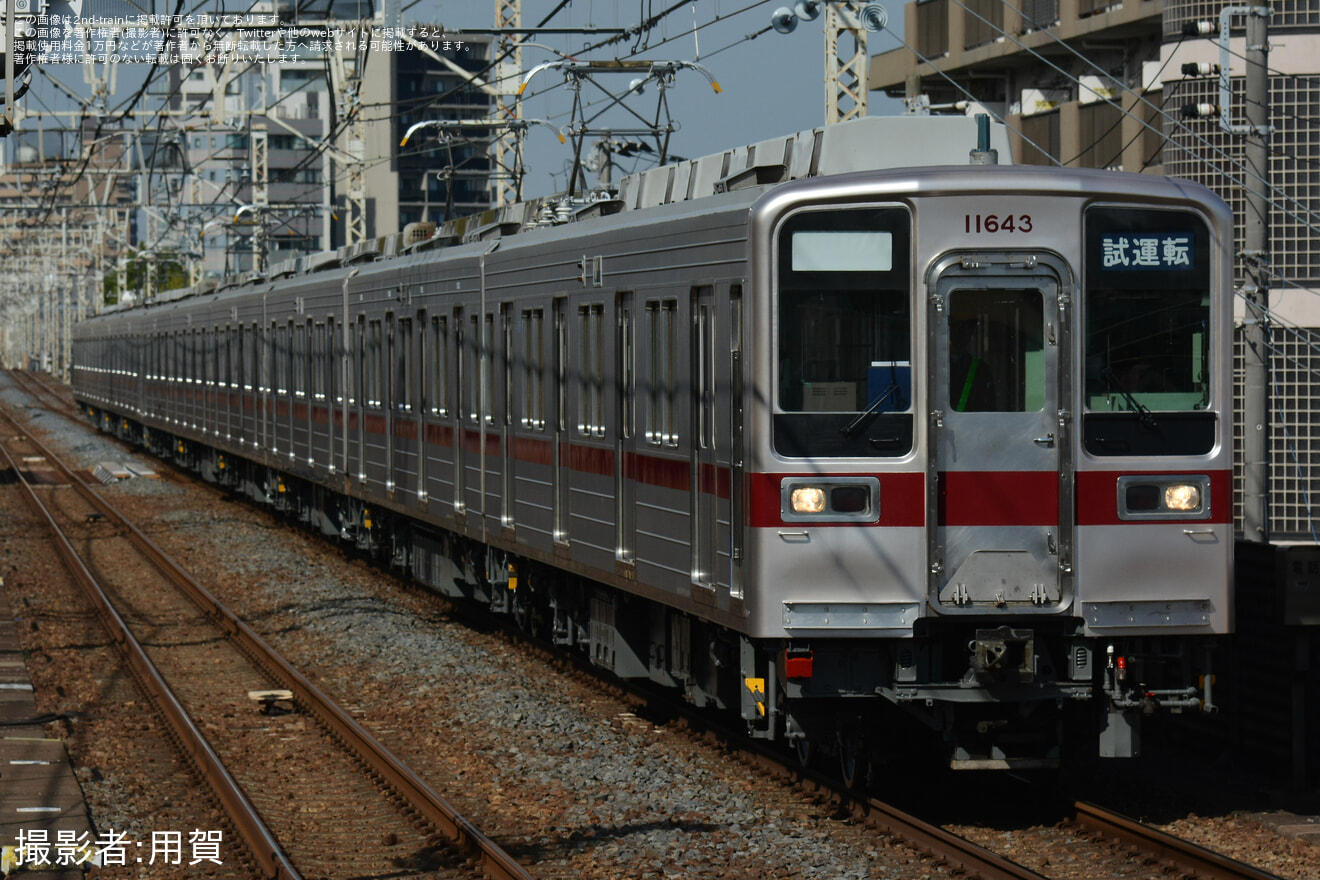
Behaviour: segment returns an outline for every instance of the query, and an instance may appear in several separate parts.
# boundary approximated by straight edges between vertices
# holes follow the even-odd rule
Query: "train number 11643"
[[[995,233],[1008,232],[1029,233],[1033,231],[1033,225],[1031,215],[1027,214],[1011,215],[983,214],[965,214],[965,233]]]

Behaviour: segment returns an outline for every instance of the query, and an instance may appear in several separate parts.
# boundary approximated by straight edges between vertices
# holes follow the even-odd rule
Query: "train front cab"
[[[875,183],[869,196],[826,194],[825,204],[797,203],[786,192],[764,223],[771,290],[763,331],[771,340],[767,447],[754,451],[751,549],[754,628],[778,636],[769,652],[779,698],[763,727],[780,711],[787,737],[852,754],[888,752],[908,725],[941,733],[954,767],[972,769],[1055,766],[1063,741],[1093,742],[1103,756],[1134,756],[1144,713],[1212,709],[1209,643],[1231,629],[1231,311],[1225,290],[1231,221],[1217,198],[1160,181],[1109,174],[978,169],[949,172],[946,183]]]

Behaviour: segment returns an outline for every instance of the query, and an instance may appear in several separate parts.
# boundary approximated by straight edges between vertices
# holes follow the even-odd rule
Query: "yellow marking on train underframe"
[[[744,678],[745,687],[756,697],[758,713],[763,717],[766,715],[765,696],[765,682],[764,678]]]

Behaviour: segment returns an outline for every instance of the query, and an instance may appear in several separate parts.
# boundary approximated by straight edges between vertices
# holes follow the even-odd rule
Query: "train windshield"
[[[1189,212],[1103,207],[1087,211],[1084,321],[1085,409],[1094,416],[1085,444],[1096,454],[1187,454],[1206,451],[1213,438],[1212,422],[1198,417],[1210,408],[1212,365],[1210,361],[1211,246],[1205,222]],[[1126,420],[1137,426],[1125,432],[1122,420]]]
[[[1186,213],[1110,209],[1094,209],[1088,216],[1088,256],[1085,319],[1087,408],[1094,411],[1182,411],[1206,409],[1209,402],[1209,266],[1204,222]]]
[[[909,215],[902,207],[800,212],[786,220],[778,232],[776,447],[782,453],[792,455],[904,454],[911,442],[900,438],[888,452],[867,440],[866,429],[883,414],[910,412],[912,394]],[[899,435],[906,438],[910,433],[900,425]]]
[[[789,219],[780,235],[780,273],[778,321],[779,387],[778,409],[791,412],[860,412],[872,404],[878,395],[890,390],[889,397],[879,405],[878,411],[906,411],[910,396],[910,346],[911,328],[906,245],[907,213],[899,209],[804,213]]]

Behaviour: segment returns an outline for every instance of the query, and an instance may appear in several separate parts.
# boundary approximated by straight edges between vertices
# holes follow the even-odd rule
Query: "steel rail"
[[[143,687],[154,700],[179,740],[182,750],[190,757],[225,809],[239,834],[266,877],[278,880],[301,880],[301,876],[284,854],[277,840],[189,715],[111,603],[105,592],[74,549],[46,506],[19,469],[7,449],[0,445],[0,454],[16,475],[31,506],[45,521],[64,565],[95,607],[111,638]],[[48,461],[57,462],[5,410],[5,414],[24,437],[46,455]],[[74,477],[73,485],[81,483]]]
[[[636,700],[659,706],[683,719],[692,731],[703,731],[706,738],[713,737],[728,751],[769,774],[784,779],[808,794],[823,793],[838,799],[841,807],[848,810],[855,820],[892,837],[947,867],[951,873],[972,880],[1049,880],[1044,876],[993,851],[923,820],[892,805],[841,787],[837,780],[812,768],[790,765],[782,752],[760,741],[748,740],[733,727],[710,717],[689,712],[686,705],[651,688],[624,682],[611,682],[610,686]],[[590,680],[600,683],[594,671],[575,662],[572,667]],[[532,642],[533,646],[553,657],[558,657],[545,646]],[[514,637],[523,637],[510,629],[506,629]]]
[[[1047,880],[1043,876],[1032,870],[969,841],[875,799],[870,799],[859,803],[868,823],[902,839],[921,846],[965,876],[981,878],[981,880]]]
[[[52,401],[60,410],[61,415],[68,415],[70,411],[76,411],[78,407],[72,407],[60,397],[58,391],[54,389],[44,380],[38,377],[42,374],[21,370],[9,370],[9,374],[21,388],[25,392],[34,397],[43,397]]]
[[[532,880],[532,875],[369,733],[278,654],[262,638],[228,609],[103,497],[74,476],[71,470],[31,435],[25,433],[33,445],[66,476],[72,486],[101,513],[124,530],[131,541],[166,576],[176,581],[199,607],[225,629],[246,652],[294,694],[296,702],[313,714],[365,763],[374,770],[423,817],[443,833],[466,856],[479,861],[481,869],[493,880]]]
[[[1151,854],[1162,863],[1173,867],[1177,872],[1206,880],[1281,880],[1277,876],[1209,850],[1093,804],[1078,801],[1074,806],[1077,824],[1093,833],[1116,839],[1142,852]]]

